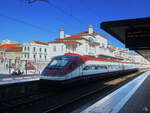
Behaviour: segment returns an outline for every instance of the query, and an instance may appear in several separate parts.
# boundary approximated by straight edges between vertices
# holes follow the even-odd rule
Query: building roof
[[[86,35],[93,35],[94,36],[99,35],[104,38],[107,39],[108,39],[108,38],[101,34],[96,32],[91,33],[93,34],[89,34],[89,32],[88,31],[84,31],[84,32],[77,33],[76,35],[82,36]]]
[[[66,37],[62,40],[83,40],[81,39],[86,40],[88,40],[78,35],[75,34],[68,37]]]
[[[68,40],[60,39],[56,39],[55,41],[51,41],[47,43],[77,43],[75,44],[79,43],[79,44],[81,43],[73,40],[72,41]]]
[[[12,48],[20,45],[21,44],[7,44],[3,45],[0,45],[0,49],[3,49],[8,50]]]
[[[22,51],[22,47],[14,47],[7,49],[6,52],[18,52]]]
[[[85,35],[90,36],[88,35],[94,36],[99,35],[106,39],[108,39],[108,38],[98,33],[94,32],[91,34],[90,35],[88,31],[84,31],[84,32],[77,33],[70,36],[64,37],[63,39],[59,39],[59,38],[54,41],[50,41],[47,43],[80,43],[75,40],[83,40],[90,41],[86,38],[81,36],[87,36]],[[73,41],[68,41],[71,40]]]
[[[37,41],[32,41],[32,43],[34,43],[42,45],[48,45],[48,44],[43,42]]]
[[[81,36],[84,35],[88,35],[89,34],[88,31],[84,31],[84,32],[77,33],[75,34]]]

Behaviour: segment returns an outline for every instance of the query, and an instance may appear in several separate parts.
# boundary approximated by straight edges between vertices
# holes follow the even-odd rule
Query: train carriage
[[[137,71],[140,65],[140,64],[128,62],[123,62],[116,60],[103,59],[99,58],[95,58],[83,56],[76,54],[71,53],[67,53],[67,54],[61,56],[57,56],[53,58],[43,71],[40,77],[40,82],[46,84],[44,83],[53,84],[59,84],[72,83],[77,81],[86,80],[90,79],[89,80],[97,78],[108,77],[111,75],[134,71]],[[144,68],[143,66],[142,68]]]

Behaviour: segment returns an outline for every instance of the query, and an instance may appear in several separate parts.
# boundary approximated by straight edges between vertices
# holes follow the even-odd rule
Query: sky
[[[0,40],[8,39],[9,40],[18,41],[19,43],[28,42],[35,40],[43,42],[46,42],[54,40],[59,37],[59,32],[60,28],[64,29],[65,34],[73,34],[81,32],[88,30],[88,25],[93,25],[94,31],[104,35],[109,38],[108,42],[113,45],[124,48],[124,45],[113,37],[101,29],[100,28],[100,23],[106,21],[138,18],[145,17],[150,17],[150,12],[149,14],[150,9],[149,4],[150,4],[150,0],[50,0],[47,2],[38,1],[28,4],[27,0],[0,0]]]

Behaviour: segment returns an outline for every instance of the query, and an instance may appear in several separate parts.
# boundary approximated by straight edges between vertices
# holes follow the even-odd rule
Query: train
[[[45,84],[63,84],[74,83],[78,81],[81,81],[90,80],[108,77],[110,77],[110,75],[118,75],[122,73],[133,72],[137,71],[140,68],[146,68],[149,66],[138,63],[129,62],[125,62],[118,60],[114,60],[99,58],[84,56],[78,54],[72,53],[66,53],[66,54],[59,56],[54,57],[50,62],[45,68],[41,74],[40,79],[40,83]]]

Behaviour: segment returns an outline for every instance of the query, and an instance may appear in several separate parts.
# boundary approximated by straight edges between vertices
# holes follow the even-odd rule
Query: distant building
[[[28,43],[23,43],[22,46],[23,50],[22,48],[22,56],[21,60],[23,65],[24,65],[28,62],[32,62],[34,65],[36,69],[36,73],[35,71],[36,74],[37,72],[40,73],[50,60],[48,57],[49,54],[52,54],[50,53],[49,52],[49,47],[47,43],[45,43],[37,41],[33,41]]]
[[[129,50],[123,48],[115,47],[115,52],[114,50],[115,57],[117,57],[121,58],[125,61],[130,61],[131,59],[131,54]]]
[[[140,55],[136,53],[136,54],[131,53],[131,51],[127,49],[123,48],[116,47],[110,44],[108,44],[108,47],[111,52],[113,52],[116,58],[122,60],[122,61],[131,62],[138,63],[149,64],[149,61],[145,59],[145,58]]]
[[[138,54],[134,54],[132,55],[133,57],[133,62],[139,62],[145,64],[150,64],[148,60],[145,59],[145,58]]]
[[[0,45],[11,44],[18,44],[18,42],[9,40],[2,40],[1,42],[0,40]]]
[[[0,45],[0,59],[1,63],[10,64],[10,65],[19,63],[21,59],[22,55],[22,48],[21,44],[6,44],[4,45]]]
[[[49,47],[47,43],[45,43],[37,41],[33,41],[28,43],[23,43],[22,46],[23,48],[22,53],[23,55],[21,60],[25,60],[38,62],[45,61],[49,61],[48,56]]]

